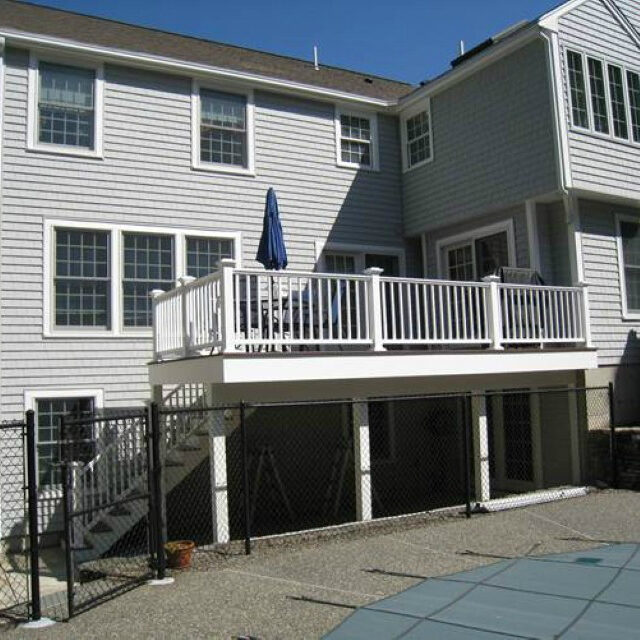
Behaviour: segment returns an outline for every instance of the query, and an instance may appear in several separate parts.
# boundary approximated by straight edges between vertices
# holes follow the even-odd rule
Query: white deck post
[[[491,348],[495,350],[503,350],[502,339],[502,323],[501,312],[500,291],[498,285],[500,278],[494,275],[490,275],[483,278],[483,281],[489,283],[488,320],[489,336],[491,340]]]
[[[185,287],[196,278],[189,276],[185,276],[178,279],[181,285],[180,303],[181,307],[182,339],[183,353],[185,357],[188,356],[191,350],[192,340],[192,329],[189,311],[188,298],[188,289]]]
[[[472,419],[475,484],[476,502],[484,502],[490,500],[491,496],[490,487],[489,439],[488,433],[487,403],[485,394],[479,393],[473,395],[472,402]]]
[[[211,412],[211,423],[209,427],[210,474],[211,481],[213,538],[213,543],[226,543],[230,540],[227,478],[225,411],[220,411]]]
[[[364,401],[353,402],[353,429],[356,505],[356,520],[361,521],[367,521],[372,519],[372,491],[370,457],[369,420],[368,402]]]
[[[159,332],[164,330],[164,328],[159,326],[159,319],[156,315],[156,304],[155,299],[165,292],[161,289],[154,289],[149,294],[152,300],[152,321],[153,343],[153,349],[154,353],[153,360],[157,361],[160,350],[159,339],[160,334]]]
[[[380,276],[383,272],[383,269],[376,267],[371,267],[364,270],[364,274],[369,276],[367,302],[369,313],[369,324],[370,338],[372,342],[372,349],[375,351],[384,351],[383,341],[382,322],[381,287]]]
[[[568,407],[570,438],[571,462],[571,472],[572,484],[579,485],[582,479],[581,468],[579,423],[578,418],[578,394],[575,385],[569,385],[567,390],[568,400]]]
[[[221,322],[222,352],[227,353],[235,351],[235,330],[234,307],[234,288],[233,275],[236,263],[234,259],[220,259],[220,266],[222,271],[221,286]]]
[[[590,309],[588,285],[584,282],[580,282],[575,285],[581,288],[581,304],[582,326],[582,332],[584,337],[585,347],[589,348],[593,348],[590,323]]]

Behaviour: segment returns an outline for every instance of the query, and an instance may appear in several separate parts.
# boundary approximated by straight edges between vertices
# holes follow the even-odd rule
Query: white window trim
[[[152,337],[152,327],[137,328],[133,327],[124,327],[122,315],[122,275],[123,269],[122,234],[127,232],[144,234],[171,235],[174,239],[174,273],[177,280],[186,274],[186,237],[194,237],[228,239],[233,241],[234,254],[237,267],[242,268],[242,232],[236,232],[182,228],[110,224],[87,221],[55,219],[46,219],[44,224],[43,315],[43,336],[61,338],[109,338]],[[56,228],[74,228],[86,230],[106,231],[110,233],[111,301],[110,329],[56,327],[54,320],[55,309],[53,279],[55,271],[54,254]]]
[[[339,167],[376,172],[380,170],[379,159],[378,126],[378,117],[376,112],[372,111],[357,110],[345,105],[336,104],[334,118],[336,153],[336,165]],[[346,115],[368,119],[370,123],[370,132],[371,136],[370,145],[370,151],[371,165],[366,165],[346,162],[342,160],[341,151],[341,115]]]
[[[400,120],[400,132],[401,148],[402,168],[404,174],[434,161],[433,130],[433,124],[431,108],[431,99],[427,98],[426,103],[421,103],[414,106],[410,109],[402,113]],[[407,120],[424,111],[427,112],[429,120],[429,130],[430,156],[424,160],[413,165],[409,166],[408,146],[408,142],[406,130],[406,126]]]
[[[471,244],[472,250],[472,258],[475,266],[475,241],[481,238],[503,232],[507,232],[508,262],[508,266],[515,266],[516,262],[516,249],[513,219],[510,218],[493,224],[478,228],[459,234],[442,238],[436,241],[436,247],[437,269],[438,277],[442,279],[448,279],[448,272],[446,272],[446,265],[443,265],[442,255],[444,251],[462,245]]]
[[[365,268],[365,254],[371,254],[390,255],[398,258],[398,266],[400,277],[406,276],[406,249],[399,247],[329,242],[319,240],[314,242],[314,250],[316,266],[318,271],[322,272],[326,271],[326,267],[324,257],[324,252],[349,254],[353,255],[355,260],[355,269],[357,274],[361,274]]]
[[[566,72],[565,88],[567,99],[568,110],[569,130],[586,135],[592,136],[619,144],[635,147],[640,147],[640,141],[635,141],[633,137],[633,131],[627,72],[640,75],[640,70],[616,61],[606,58],[599,54],[591,53],[574,46],[567,46],[563,56]],[[568,70],[568,51],[579,54],[582,59],[585,81],[585,86],[589,127],[585,128],[574,124],[573,119],[571,97],[571,88]],[[587,59],[592,58],[601,61],[603,66],[607,107],[607,117],[609,125],[609,134],[596,131],[594,125],[594,119],[591,88],[589,78]],[[622,138],[615,136],[614,131],[609,79],[608,70],[609,65],[619,67],[622,71],[623,88],[625,101],[625,113],[627,118],[628,138]]]
[[[104,93],[104,64],[100,62],[49,54],[40,56],[32,50],[29,58],[28,81],[27,148],[30,151],[64,155],[87,158],[103,159]],[[38,141],[38,98],[39,76],[38,66],[41,61],[87,69],[95,71],[94,92],[94,149],[85,149],[71,146],[42,143]]]
[[[255,176],[255,102],[253,89],[249,88],[230,85],[218,85],[210,83],[204,83],[193,77],[191,96],[191,119],[192,129],[191,133],[192,169],[202,171],[247,176]],[[201,108],[200,93],[201,89],[205,89],[246,96],[246,102],[247,167],[239,167],[223,164],[202,162],[200,152],[200,122]]]
[[[37,421],[37,401],[41,399],[74,398],[84,398],[88,397],[93,398],[95,410],[104,408],[104,390],[100,388],[79,388],[73,387],[63,388],[59,387],[51,388],[46,388],[42,387],[37,389],[24,389],[24,408],[25,412],[29,410],[35,411]],[[43,498],[56,498],[62,496],[62,488],[54,485],[53,486],[47,485],[47,487],[39,489],[39,495]],[[35,434],[36,449],[38,445],[38,430],[36,427]],[[36,467],[39,465],[39,460],[36,454]],[[38,478],[38,467],[36,470],[36,475]]]
[[[616,236],[616,242],[618,258],[618,268],[622,309],[622,318],[626,320],[640,320],[640,310],[636,311],[629,311],[627,301],[627,291],[623,250],[621,232],[621,222],[629,222],[640,226],[640,217],[636,217],[622,214],[615,214]]]

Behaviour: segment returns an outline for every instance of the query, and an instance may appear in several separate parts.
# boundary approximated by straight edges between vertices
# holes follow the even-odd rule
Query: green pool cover
[[[640,544],[616,544],[587,551],[512,559],[460,573],[427,580],[402,592],[358,609],[337,628],[324,637],[328,640],[428,639],[441,640],[497,640],[516,639],[611,640],[640,638]]]

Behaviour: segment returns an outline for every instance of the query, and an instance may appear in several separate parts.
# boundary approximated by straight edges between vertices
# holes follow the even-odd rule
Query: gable
[[[631,25],[638,33],[640,37],[640,3],[636,0],[609,0],[616,5],[619,10],[625,17]]]

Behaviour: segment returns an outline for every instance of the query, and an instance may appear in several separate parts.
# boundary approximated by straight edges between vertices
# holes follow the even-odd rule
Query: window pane
[[[589,78],[591,94],[595,131],[607,134],[609,133],[609,125],[606,100],[606,92],[603,65],[601,61],[588,57]]]
[[[627,308],[631,311],[640,311],[640,224],[626,221],[620,221],[620,227],[623,255]]]
[[[55,306],[55,326],[94,327],[108,328],[109,323],[110,293],[109,244],[109,232],[88,231],[71,229],[56,229],[56,247],[54,284]]]
[[[572,111],[572,120],[574,125],[585,128],[589,127],[588,118],[584,73],[581,54],[568,50],[567,55],[569,76]]]
[[[152,325],[152,308],[150,294],[152,290],[157,289],[170,290],[174,285],[174,249],[172,236],[123,233],[123,240],[123,316],[124,326],[131,327],[147,327]]]
[[[187,275],[197,278],[203,277],[213,272],[217,269],[219,261],[224,258],[233,258],[233,241],[213,238],[187,238]]]
[[[94,409],[93,398],[55,398],[53,399],[38,399],[36,408],[37,420],[39,484],[44,486],[49,485],[56,485],[61,483],[61,473],[59,468],[52,466],[60,461],[60,446],[59,421],[61,416],[73,415],[78,417],[92,413]]]
[[[628,130],[622,71],[620,67],[608,65],[611,106],[613,121],[613,131],[615,136],[619,138],[628,139]]]
[[[371,166],[371,124],[369,119],[357,116],[346,114],[340,114],[340,134],[341,138],[340,147],[340,157],[342,162],[356,165],[367,166]]]
[[[492,274],[501,266],[508,266],[509,262],[508,245],[508,240],[506,231],[482,238],[475,241],[476,257],[476,272],[479,279]]]
[[[326,272],[330,273],[351,274],[355,274],[355,256],[347,254],[325,253],[324,255]]]
[[[631,117],[631,121],[633,140],[636,142],[640,142],[640,75],[632,72],[627,72]]]
[[[472,256],[472,248],[471,243],[460,247],[449,249],[447,253],[449,279],[459,281],[473,281],[474,277],[474,272]]]
[[[206,90],[202,90],[200,95],[201,107],[200,155],[203,162],[214,163],[247,167],[246,97],[238,95]]]
[[[371,140],[370,123],[369,119],[346,115],[341,115],[341,125],[342,137],[358,140],[363,140],[367,141]]]
[[[342,139],[341,144],[341,157],[343,162],[367,166],[371,164],[370,151],[370,147],[369,143],[361,143]]]
[[[238,166],[246,166],[246,134],[242,133],[211,128],[208,129],[203,127],[201,133],[201,160],[204,162],[224,164]]]
[[[223,93],[214,91],[201,90],[201,123],[205,125],[220,128],[244,131],[246,124],[246,98],[243,96]]]
[[[39,119],[39,142],[93,148],[94,108],[94,92],[95,72],[87,70],[45,63],[40,63],[39,68],[39,86],[38,97]]]

